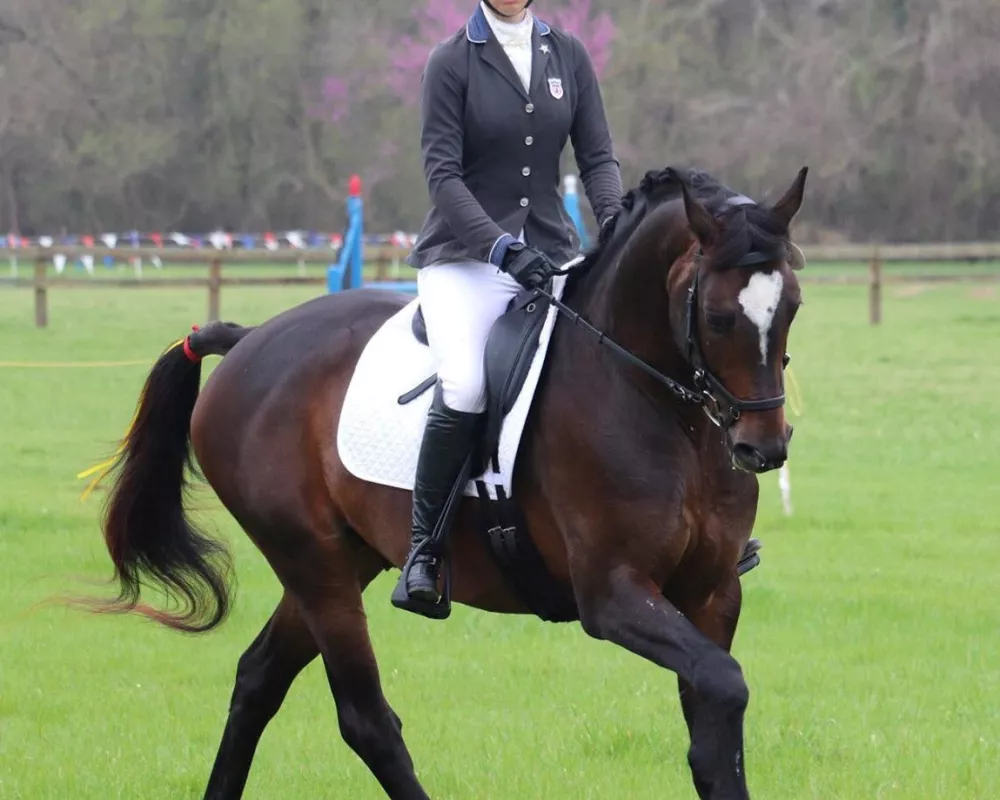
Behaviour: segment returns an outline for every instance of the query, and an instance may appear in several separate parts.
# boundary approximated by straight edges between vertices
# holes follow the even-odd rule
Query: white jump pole
[[[791,489],[790,474],[787,461],[779,469],[778,480],[784,511],[787,516],[791,516],[793,511],[791,501]]]

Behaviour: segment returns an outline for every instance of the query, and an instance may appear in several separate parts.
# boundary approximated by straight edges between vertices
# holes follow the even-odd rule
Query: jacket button
[[[534,104],[529,102],[525,107],[525,111],[529,114],[533,113],[534,109]]]
[[[529,146],[533,145],[534,140],[533,136],[529,135],[525,137],[525,145]]]
[[[521,207],[527,207],[529,204],[529,199],[525,197],[521,197],[520,203]]]
[[[530,175],[531,173],[531,168],[527,166],[525,166],[522,170],[522,175],[526,177]]]

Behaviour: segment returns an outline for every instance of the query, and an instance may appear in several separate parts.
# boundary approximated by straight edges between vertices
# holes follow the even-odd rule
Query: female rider
[[[422,87],[422,158],[432,206],[408,261],[418,270],[418,294],[439,376],[421,445],[414,486],[410,558],[392,598],[395,606],[430,616],[440,597],[436,586],[446,531],[432,537],[447,499],[462,474],[486,405],[483,356],[489,330],[519,290],[546,285],[555,268],[577,255],[579,241],[559,195],[560,160],[567,138],[571,139],[582,182],[598,223],[602,225],[616,212],[623,192],[618,164],[614,154],[600,90],[589,55],[578,38],[542,22],[528,9],[533,0],[482,0],[463,30],[436,46],[427,60]]]

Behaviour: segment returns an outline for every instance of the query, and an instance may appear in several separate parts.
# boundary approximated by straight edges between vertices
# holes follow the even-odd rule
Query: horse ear
[[[695,198],[690,194],[686,182],[682,181],[681,186],[685,210],[689,227],[702,245],[708,245],[715,239],[718,232],[718,224],[709,211]]]
[[[783,226],[787,229],[800,208],[803,200],[805,183],[808,167],[804,166],[799,172],[792,185],[781,199],[777,201],[772,208],[772,213]]]

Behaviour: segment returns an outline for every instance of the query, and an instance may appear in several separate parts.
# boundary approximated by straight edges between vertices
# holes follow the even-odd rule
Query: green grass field
[[[791,451],[794,517],[783,517],[775,475],[764,476],[756,534],[764,540],[763,565],[746,577],[744,611],[734,650],[752,689],[747,724],[747,765],[751,791],[756,798],[935,798],[960,800],[1000,798],[1000,524],[1000,357],[1000,292],[983,286],[888,287],[882,327],[869,328],[864,287],[811,286],[792,336],[793,367],[806,399]],[[208,494],[200,502],[211,527],[235,549],[240,584],[233,616],[221,630],[203,637],[185,637],[128,617],[99,618],[38,603],[55,593],[77,591],[111,573],[98,526],[99,495],[81,505],[75,473],[103,457],[125,429],[146,372],[143,367],[32,369],[0,369],[0,799],[200,798],[221,733],[237,659],[272,610],[280,589],[261,557]],[[405,721],[405,735],[427,790],[434,798],[520,800],[548,798],[694,798],[685,759],[687,742],[672,676],[611,645],[590,640],[578,628],[458,609],[449,622],[436,624],[392,609],[387,601],[395,576],[386,574],[365,595],[387,696]],[[52,291],[49,329],[33,329],[30,291],[0,290],[0,360],[41,362],[151,359],[205,314],[203,290],[127,291]],[[253,798],[381,798],[367,770],[342,742],[323,672],[316,662],[300,678],[260,746],[246,796]],[[222,305],[225,318],[252,324],[316,293],[314,289],[226,288]]]

